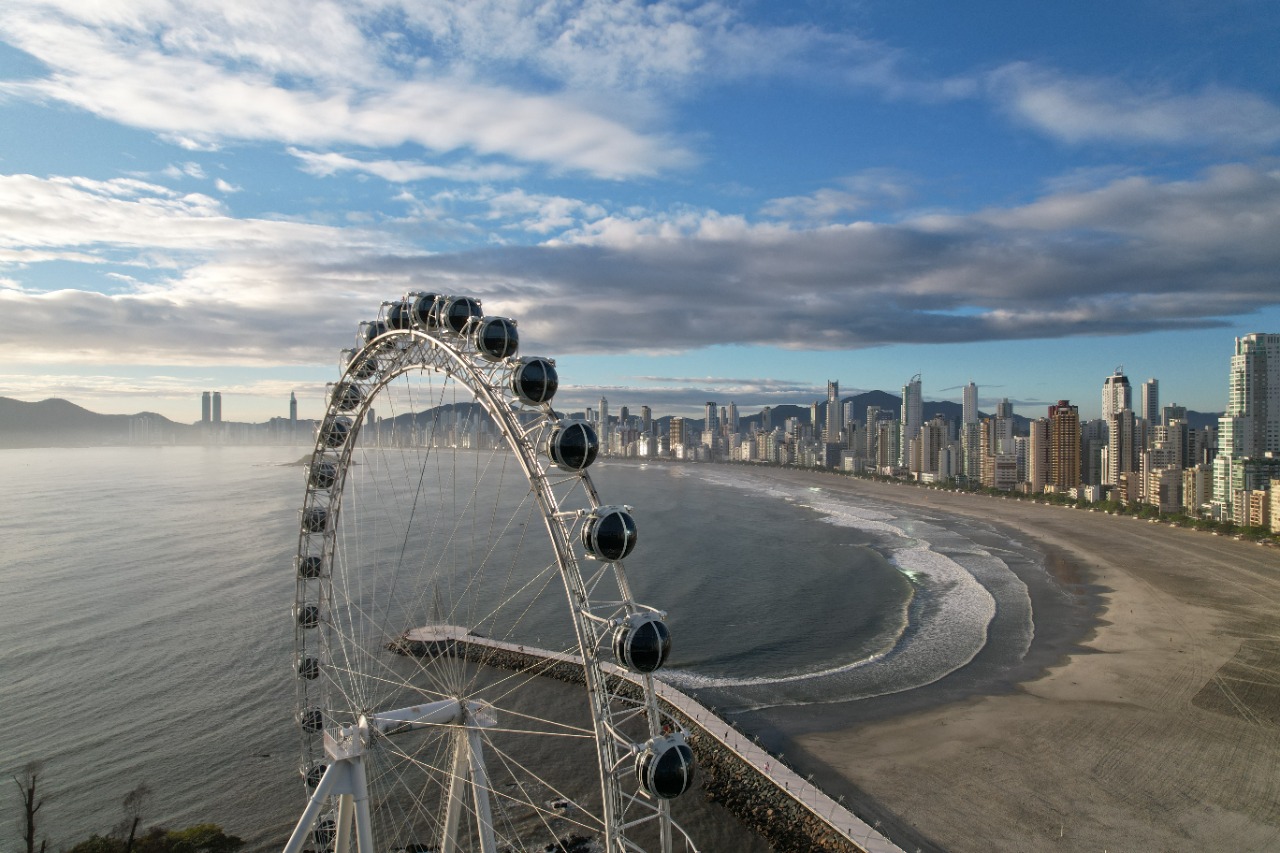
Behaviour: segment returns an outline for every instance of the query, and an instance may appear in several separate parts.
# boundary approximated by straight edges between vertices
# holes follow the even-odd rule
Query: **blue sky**
[[[959,385],[976,380],[985,407],[1006,396],[1027,416],[1064,397],[1096,417],[1103,378],[1122,364],[1133,382],[1158,377],[1162,401],[1221,410],[1233,336],[1280,329],[1280,6],[1270,2],[982,3],[862,2],[736,3],[479,0],[475,2],[32,2],[9,0],[0,9],[0,394],[30,400],[60,395],[103,412],[157,411],[179,420],[197,420],[201,390],[222,390],[226,417],[258,421],[284,412],[295,389],[305,417],[318,415],[341,349],[381,302],[413,289],[479,294],[489,312],[519,320],[523,350],[559,360],[565,409],[597,400],[679,414],[712,399],[741,408],[818,399],[833,378],[846,394],[877,388],[894,392],[920,372],[926,398],[959,399]]]

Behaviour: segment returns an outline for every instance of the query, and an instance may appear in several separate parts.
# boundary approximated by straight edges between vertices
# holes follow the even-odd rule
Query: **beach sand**
[[[822,767],[821,776],[847,782],[851,798],[906,829],[908,851],[916,845],[950,851],[1280,851],[1280,549],[1126,518],[1012,500],[772,469],[767,476],[1003,524],[1071,561],[1102,592],[1102,616],[1075,652],[1014,689],[796,736],[802,764]]]

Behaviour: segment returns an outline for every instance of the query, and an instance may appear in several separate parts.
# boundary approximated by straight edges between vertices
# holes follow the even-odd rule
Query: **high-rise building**
[[[1131,388],[1127,377],[1123,371],[1123,366],[1118,366],[1112,375],[1105,379],[1102,392],[1102,419],[1109,423],[1112,415],[1123,409],[1132,409]]]
[[[1219,517],[1243,523],[1246,513],[1240,499],[1242,493],[1265,488],[1272,469],[1280,460],[1280,334],[1259,334],[1236,338],[1230,368],[1228,405],[1219,421],[1218,454],[1214,461],[1213,510]]]
[[[1150,378],[1141,385],[1141,411],[1140,416],[1150,424],[1155,424],[1159,423],[1161,413],[1159,403],[1158,382],[1157,378]]]
[[[606,398],[602,396],[600,400],[598,414],[598,428],[599,436],[602,442],[604,441],[607,431],[609,421],[608,402]]]
[[[1042,417],[1030,422],[1027,443],[1026,470],[1026,481],[1032,494],[1043,492],[1046,484],[1050,482],[1052,467],[1052,457],[1050,435],[1050,420]]]
[[[295,391],[290,393],[289,418],[291,428],[296,428],[298,404]]]
[[[962,409],[962,424],[978,424],[978,388],[974,382],[970,381],[964,388],[963,392]]]
[[[731,401],[727,408],[726,416],[727,420],[727,426],[729,434],[736,434],[740,431],[739,414],[736,403]]]
[[[212,422],[215,424],[222,424],[222,403],[221,392],[216,391],[212,393]]]
[[[653,425],[652,422],[652,409],[647,405],[642,405],[641,410],[641,429],[643,434],[651,434]]]
[[[211,392],[206,391],[202,393],[201,413],[201,424],[210,424],[212,420]]]
[[[1050,434],[1050,468],[1049,481],[1059,492],[1080,487],[1080,425],[1078,407],[1071,405],[1068,400],[1060,400],[1057,404],[1049,407],[1048,414]]]
[[[902,389],[902,398],[899,436],[900,452],[898,463],[901,467],[909,467],[910,440],[918,436],[922,423],[922,399],[920,374],[916,374]]]
[[[1010,400],[1006,397],[1001,399],[996,408],[996,418],[1011,422],[1014,414],[1013,406]]]
[[[1108,421],[1107,470],[1105,485],[1118,485],[1121,481],[1121,475],[1137,472],[1140,455],[1140,445],[1138,441],[1134,412],[1129,409],[1123,409],[1112,414]]]
[[[827,384],[827,399],[824,440],[828,444],[836,444],[840,443],[841,417],[841,405],[840,407],[838,381],[830,380]]]
[[[1161,423],[1166,426],[1175,420],[1187,421],[1187,410],[1185,406],[1175,403],[1162,407]]]
[[[675,416],[670,419],[669,426],[669,444],[674,454],[677,447],[683,447],[686,442],[686,423],[683,417]]]

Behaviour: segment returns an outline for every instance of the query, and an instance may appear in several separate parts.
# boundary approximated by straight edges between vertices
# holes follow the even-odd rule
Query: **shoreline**
[[[965,685],[964,668],[934,684],[905,693],[811,710],[775,709],[741,717],[776,751],[786,750],[795,767],[814,774],[826,791],[847,797],[869,821],[883,820],[890,835],[911,849],[956,851],[1037,850],[1280,849],[1280,630],[1280,554],[1250,543],[1075,509],[789,470],[760,469],[767,478],[865,496],[906,507],[973,518],[1013,530],[1045,553],[1045,567],[1070,589],[1087,616],[1070,641],[1043,643],[1003,676]],[[1042,601],[1035,611],[1037,638],[1048,615]]]

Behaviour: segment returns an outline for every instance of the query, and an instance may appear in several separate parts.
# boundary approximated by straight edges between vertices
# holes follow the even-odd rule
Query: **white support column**
[[[353,813],[353,797],[349,794],[342,794],[339,798],[339,804],[336,830],[335,853],[349,853]]]
[[[471,784],[482,853],[497,853],[489,795],[490,783],[484,761],[481,733],[474,723],[470,722],[466,726],[471,779]]]
[[[464,795],[463,789],[465,785],[468,765],[468,747],[465,732],[460,726],[454,738],[454,750],[443,835],[441,853],[457,853],[457,832]]]

